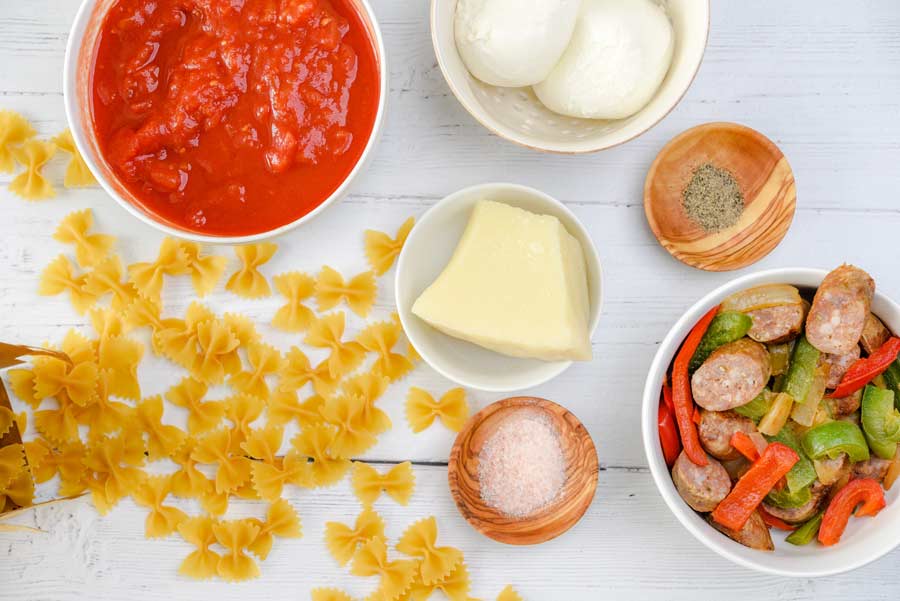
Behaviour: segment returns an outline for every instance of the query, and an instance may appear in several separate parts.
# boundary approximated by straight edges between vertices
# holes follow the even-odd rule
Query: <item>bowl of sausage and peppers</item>
[[[900,336],[900,307],[875,289],[873,277],[858,267],[843,265],[830,272],[810,269],[780,269],[748,275],[726,284],[695,304],[668,334],[652,364],[644,390],[643,429],[645,447],[653,476],[664,498],[678,519],[704,544],[737,563],[771,573],[809,577],[851,570],[882,556],[900,543],[900,505],[896,481],[900,475]]]

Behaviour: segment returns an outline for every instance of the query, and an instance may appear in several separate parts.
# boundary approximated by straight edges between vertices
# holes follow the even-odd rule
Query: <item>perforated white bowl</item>
[[[452,92],[473,117],[492,132],[510,141],[539,150],[563,153],[583,153],[599,151],[629,141],[650,129],[665,117],[678,103],[686,92],[698,71],[706,45],[709,27],[709,0],[658,0],[666,9],[674,27],[675,45],[672,64],[666,77],[653,99],[637,114],[622,120],[595,120],[571,118],[554,113],[542,105],[530,88],[500,88],[483,83],[469,74],[457,50],[454,34],[454,24],[457,0],[431,0],[431,34],[437,61]]]

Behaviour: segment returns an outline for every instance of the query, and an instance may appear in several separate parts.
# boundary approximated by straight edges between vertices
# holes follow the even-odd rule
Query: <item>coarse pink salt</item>
[[[486,441],[478,457],[478,475],[480,483],[480,494],[486,504],[510,517],[523,517],[533,514],[555,500],[564,486],[566,479],[566,462],[560,443],[559,432],[547,414],[540,410],[526,408],[515,411],[505,418]]]

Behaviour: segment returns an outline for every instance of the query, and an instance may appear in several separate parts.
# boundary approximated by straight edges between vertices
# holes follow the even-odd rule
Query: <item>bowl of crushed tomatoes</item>
[[[694,304],[670,329],[654,358],[645,383],[642,405],[642,435],[651,473],[663,499],[681,524],[709,549],[740,565],[773,575],[815,577],[850,571],[884,556],[900,544],[900,411],[900,337],[900,306],[875,288],[875,281],[862,269],[845,265],[830,272],[803,268],[776,269],[746,275],[717,288]]]
[[[222,0],[85,0],[76,17],[68,42],[64,72],[66,113],[77,147],[103,188],[131,214],[168,234],[203,242],[246,243],[279,234],[308,221],[344,195],[369,159],[381,131],[387,93],[386,53],[377,20],[367,0],[245,0],[239,3]]]

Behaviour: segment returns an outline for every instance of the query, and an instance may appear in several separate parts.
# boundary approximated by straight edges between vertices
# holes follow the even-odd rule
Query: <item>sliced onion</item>
[[[810,427],[815,423],[817,414],[826,389],[826,385],[830,369],[830,364],[822,364],[817,367],[811,384],[805,399],[796,402],[790,416],[794,421],[803,426]]]
[[[803,300],[797,288],[786,284],[768,284],[755,287],[735,293],[724,299],[721,305],[721,311],[735,311],[745,313],[756,310],[778,306],[803,304]]]
[[[886,473],[883,483],[884,489],[889,491],[900,475],[900,447],[899,445],[897,451]]]
[[[758,427],[759,432],[767,436],[775,436],[781,431],[790,415],[794,400],[791,396],[785,393],[777,393],[769,410],[760,421]]]

